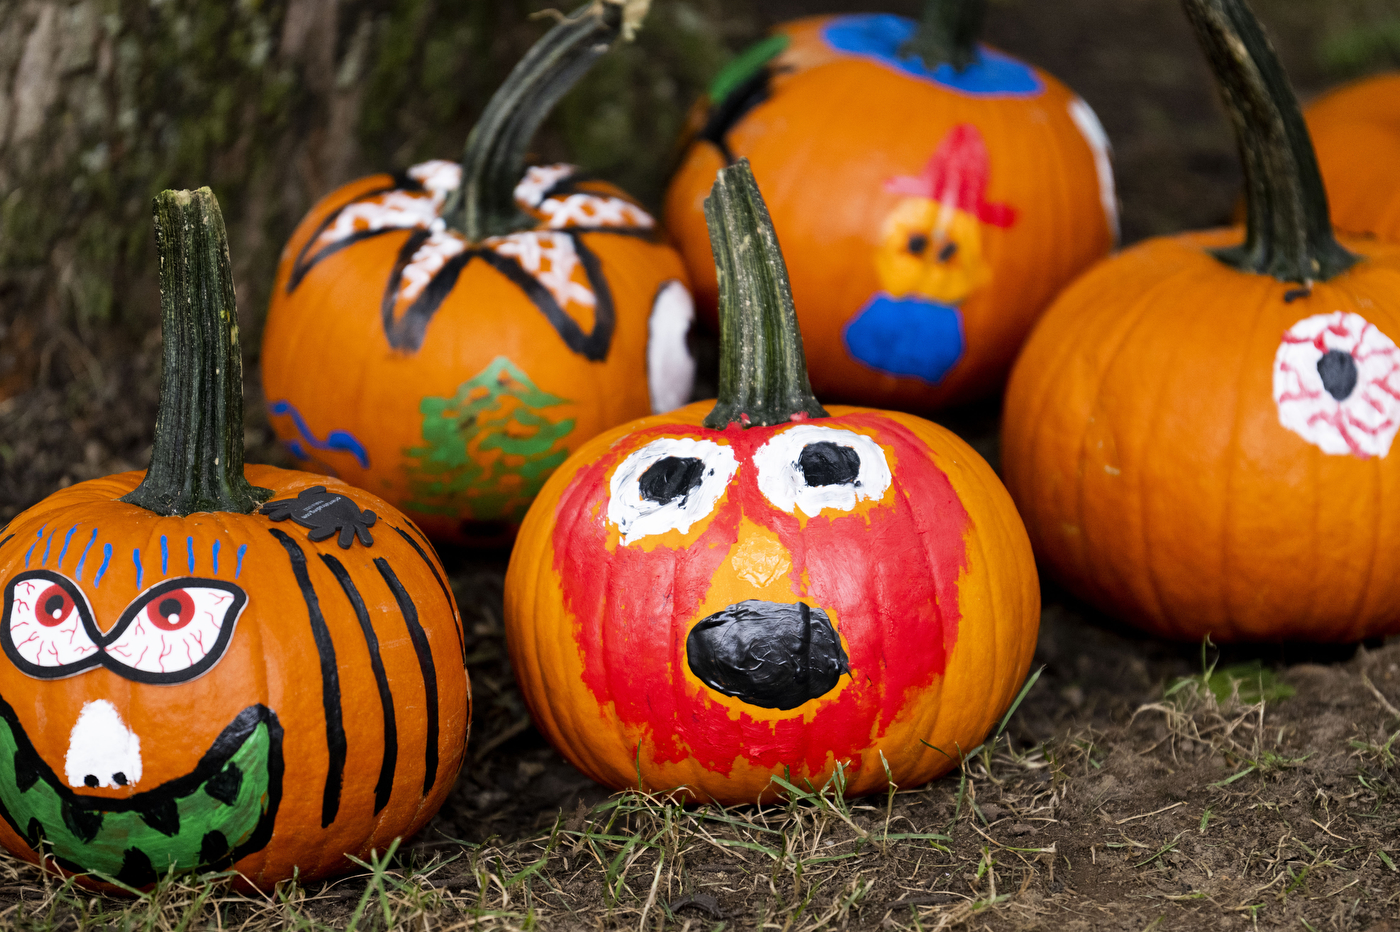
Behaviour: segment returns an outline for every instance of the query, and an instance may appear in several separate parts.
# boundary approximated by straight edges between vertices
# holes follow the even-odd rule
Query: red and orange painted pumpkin
[[[1400,73],[1390,73],[1358,81],[1321,97],[1304,112],[1328,194],[1334,223],[1339,230],[1358,235],[1371,235],[1392,241],[1400,241]]]
[[[1036,328],[1012,374],[1005,400],[1003,471],[1042,563],[1071,590],[1105,610],[1162,636],[1186,639],[1347,641],[1400,630],[1400,512],[1385,505],[1400,484],[1400,460],[1392,446],[1400,414],[1400,246],[1333,235],[1326,198],[1298,105],[1262,28],[1243,0],[1182,0],[1220,83],[1245,159],[1247,226],[1148,240],[1086,274],[1061,296]]]
[[[161,405],[151,468],[71,485],[17,516],[0,534],[0,843],[21,857],[82,876],[85,883],[145,887],[167,873],[232,868],[261,888],[298,873],[305,880],[351,867],[351,860],[418,830],[442,803],[462,762],[471,705],[456,609],[434,552],[412,524],[386,501],[335,480],[303,472],[243,465],[242,385],[233,290],[222,221],[209,190],[163,193],[156,201],[165,345]]]
[[[469,139],[462,164],[434,161],[352,182],[326,196],[300,223],[282,254],[264,336],[261,366],[270,419],[279,437],[300,461],[373,491],[407,511],[435,539],[477,541],[507,537],[550,472],[588,437],[624,421],[687,402],[695,372],[685,339],[694,313],[682,264],[648,213],[622,192],[567,165],[524,167],[525,146],[554,103],[646,8],[624,0],[592,0],[542,38],[495,95]]]
[[[1031,324],[1059,290],[1088,265],[1107,254],[1116,239],[1117,215],[1107,138],[1088,104],[1047,73],[976,42],[985,0],[929,0],[922,24],[888,14],[816,17],[785,24],[722,72],[691,120],[689,147],[666,195],[666,222],[690,269],[702,313],[714,315],[716,285],[702,205],[718,168],[741,156],[749,159],[766,196],[788,265],[817,393],[863,403],[918,409],[962,401],[999,388]]]
[[[632,422],[591,440],[550,479],[523,524],[505,581],[507,637],[519,684],[540,729],[569,760],[601,784],[669,791],[684,787],[692,798],[734,803],[776,796],[775,775],[819,785],[842,764],[849,794],[869,793],[894,782],[917,785],[953,767],[1007,709],[1027,672],[1038,629],[1039,591],[1029,544],[1008,496],[990,467],[955,434],[915,416],[865,408],[823,408],[811,393],[781,253],[746,161],[721,171],[708,204],[721,280],[720,400]]]

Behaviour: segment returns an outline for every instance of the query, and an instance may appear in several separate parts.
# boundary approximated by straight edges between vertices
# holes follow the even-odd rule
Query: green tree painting
[[[463,514],[480,521],[519,521],[549,475],[566,459],[568,450],[555,448],[575,427],[574,419],[553,421],[538,412],[569,401],[540,390],[520,368],[503,356],[495,358],[482,372],[462,384],[451,398],[426,397],[421,400],[423,446],[408,448],[405,452],[414,462],[407,466],[410,494],[409,509],[430,514]]]

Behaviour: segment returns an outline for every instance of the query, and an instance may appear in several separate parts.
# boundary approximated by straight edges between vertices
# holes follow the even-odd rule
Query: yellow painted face
[[[982,254],[980,223],[974,215],[926,197],[907,197],[898,202],[885,221],[882,244],[876,254],[876,269],[882,288],[895,297],[902,297],[911,293],[949,304],[962,302],[974,291],[990,281],[991,271]]]

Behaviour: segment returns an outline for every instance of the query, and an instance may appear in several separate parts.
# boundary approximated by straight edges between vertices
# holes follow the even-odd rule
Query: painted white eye
[[[621,532],[623,545],[629,545],[639,539],[672,530],[687,533],[692,525],[712,512],[739,467],[731,448],[710,441],[687,438],[663,438],[652,442],[629,455],[612,475],[607,518]]]
[[[1274,358],[1273,393],[1281,425],[1328,454],[1385,458],[1400,426],[1400,350],[1389,337],[1360,315],[1338,311],[1301,319],[1285,332]]]
[[[828,508],[850,512],[861,499],[880,500],[893,480],[883,449],[869,437],[849,431],[812,424],[804,424],[787,429],[767,441],[754,455],[759,489],[775,506],[790,514],[799,508],[809,518]]]
[[[147,591],[127,608],[113,630],[106,648],[109,663],[123,676],[141,682],[160,683],[185,682],[198,676],[214,665],[222,655],[246,601],[246,595],[239,587],[217,580],[185,578],[167,581]]]
[[[93,638],[95,632],[90,609],[83,593],[74,583],[56,572],[37,570],[19,575],[6,586],[3,617],[0,621],[0,643],[12,662],[28,675],[43,678],[58,678],[72,675],[100,663],[100,651]]]

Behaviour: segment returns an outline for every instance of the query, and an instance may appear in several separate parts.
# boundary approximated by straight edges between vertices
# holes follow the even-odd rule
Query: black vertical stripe
[[[335,556],[322,553],[321,558],[336,578],[355,612],[364,635],[383,710],[384,732],[384,749],[380,772],[375,792],[375,814],[379,813],[388,802],[392,792],[397,759],[398,741],[394,703],[380,651],[378,640],[365,603],[345,568]]]
[[[328,756],[328,768],[323,797],[322,828],[329,826],[336,818],[340,802],[347,751],[347,742],[344,730],[338,672],[333,641],[320,609],[318,598],[310,580],[305,554],[297,543],[283,531],[274,528],[268,530],[287,551],[294,574],[308,608],[310,625],[320,658]]]
[[[395,531],[409,543],[422,559],[434,576],[443,592],[446,601],[454,619],[454,632],[456,633],[464,667],[466,657],[464,637],[456,604],[445,581],[423,548],[411,535],[397,526],[393,526]]]
[[[425,776],[423,794],[427,795],[434,784],[438,768],[439,716],[438,688],[435,666],[428,638],[419,621],[416,606],[387,561],[383,557],[373,560],[397,601],[415,649],[424,681],[427,721],[427,733],[425,753]]]

